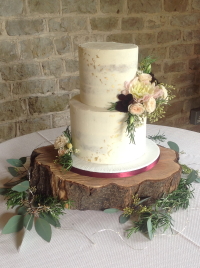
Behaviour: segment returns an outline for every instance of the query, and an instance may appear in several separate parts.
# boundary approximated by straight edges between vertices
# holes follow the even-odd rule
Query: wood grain
[[[126,178],[113,178],[109,179],[105,178],[97,178],[79,175],[70,171],[63,171],[61,166],[54,163],[57,155],[57,150],[54,149],[53,145],[42,147],[34,150],[31,156],[31,186],[37,186],[37,193],[54,196],[65,200],[69,199],[74,201],[72,209],[85,210],[103,210],[107,208],[115,208],[122,209],[131,204],[133,195],[138,194],[139,197],[149,197],[153,200],[160,198],[165,193],[171,192],[177,188],[181,177],[181,168],[178,162],[178,156],[176,152],[168,148],[160,147],[161,154],[158,162],[156,166],[150,170],[134,176]]]

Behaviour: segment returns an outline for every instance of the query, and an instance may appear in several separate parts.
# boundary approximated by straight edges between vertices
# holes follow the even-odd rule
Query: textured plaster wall
[[[40,130],[69,125],[69,99],[78,92],[79,84],[78,61],[77,48],[78,44],[91,41],[111,41],[138,44],[140,53],[140,59],[148,55],[152,55],[158,59],[152,68],[160,81],[177,86],[176,97],[171,105],[167,110],[166,118],[157,122],[160,124],[173,126],[200,131],[200,126],[189,125],[189,116],[190,108],[200,107],[200,0],[194,0],[66,0],[0,0],[0,142],[18,136]]]

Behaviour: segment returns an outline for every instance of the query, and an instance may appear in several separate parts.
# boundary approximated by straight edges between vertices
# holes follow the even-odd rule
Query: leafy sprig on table
[[[52,234],[51,225],[55,227],[60,227],[59,217],[64,214],[65,208],[70,208],[71,202],[70,200],[66,201],[57,199],[50,196],[45,196],[36,194],[36,187],[30,187],[29,180],[30,178],[28,169],[24,165],[26,161],[26,158],[22,158],[18,159],[8,159],[7,162],[14,166],[7,169],[14,177],[18,177],[18,180],[14,181],[11,181],[5,185],[12,188],[0,188],[0,194],[5,196],[7,207],[7,209],[17,207],[17,215],[11,217],[7,223],[2,230],[2,234],[7,234],[17,232],[25,228],[30,231],[34,224],[36,232],[42,237],[45,241],[50,242]]]
[[[119,218],[119,222],[122,224],[128,221],[132,217],[137,219],[132,221],[133,226],[127,230],[127,235],[128,239],[133,233],[135,233],[139,231],[146,235],[151,239],[152,239],[157,229],[161,229],[165,232],[168,228],[172,229],[173,224],[173,220],[171,214],[176,211],[180,209],[186,209],[189,207],[189,203],[190,199],[194,197],[194,190],[192,187],[192,182],[200,182],[200,179],[198,175],[198,171],[194,170],[190,168],[185,165],[181,165],[183,174],[187,174],[187,178],[181,178],[178,186],[176,190],[168,194],[164,194],[161,198],[157,200],[152,204],[148,204],[149,197],[144,199],[140,199],[137,194],[133,196],[133,200],[131,206],[125,208]],[[147,137],[155,141],[159,141],[163,142],[166,139],[163,133],[162,135],[158,134],[154,136],[149,136]],[[175,142],[167,141],[170,148],[179,153],[179,147]],[[109,213],[119,212],[121,210],[114,208],[104,209],[104,212]]]

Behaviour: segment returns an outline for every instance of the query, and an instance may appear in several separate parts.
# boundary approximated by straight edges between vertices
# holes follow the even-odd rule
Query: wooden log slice
[[[181,176],[181,167],[178,163],[178,156],[176,152],[168,148],[160,147],[161,156],[155,167],[150,170],[134,176],[126,178],[97,178],[79,175],[70,171],[63,171],[61,166],[54,163],[57,155],[57,150],[54,149],[53,145],[42,147],[34,150],[31,156],[31,186],[36,186],[38,194],[49,195],[62,199],[67,200],[69,199],[73,201],[72,209],[85,210],[103,210],[107,208],[115,208],[122,209],[131,205],[133,195],[138,194],[139,198],[149,197],[153,200],[160,198],[165,193],[169,193],[176,189],[179,183]]]

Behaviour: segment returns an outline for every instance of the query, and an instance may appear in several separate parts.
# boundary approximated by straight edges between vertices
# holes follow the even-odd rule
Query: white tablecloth
[[[24,236],[23,242],[21,243],[23,232],[16,234],[0,235],[0,267],[18,267],[22,268],[31,267],[62,267],[73,268],[77,267],[92,268],[104,268],[108,267],[119,268],[185,268],[200,268],[200,184],[193,183],[195,190],[195,198],[191,200],[190,207],[188,210],[181,210],[172,214],[174,220],[173,235],[169,230],[165,234],[157,233],[151,242],[140,233],[134,234],[127,240],[125,230],[131,225],[130,221],[123,225],[118,222],[118,218],[121,213],[107,214],[100,211],[86,211],[66,210],[66,214],[61,217],[61,229],[52,228],[52,238],[50,243],[46,242],[36,234],[35,230],[27,231]],[[7,171],[8,164],[5,159],[14,158],[19,158],[23,156],[30,156],[31,152],[36,148],[53,143],[55,138],[60,135],[65,128],[58,128],[56,129],[41,131],[13,139],[0,144],[0,187],[12,177]],[[147,135],[155,135],[159,131],[167,137],[167,141],[173,141],[178,144],[182,152],[180,155],[180,162],[186,164],[195,169],[200,169],[200,134],[198,133],[180,129],[161,126],[147,125]],[[14,215],[14,210],[7,210],[3,195],[0,197],[0,228],[1,230],[9,218]],[[160,145],[168,147],[166,141]]]

